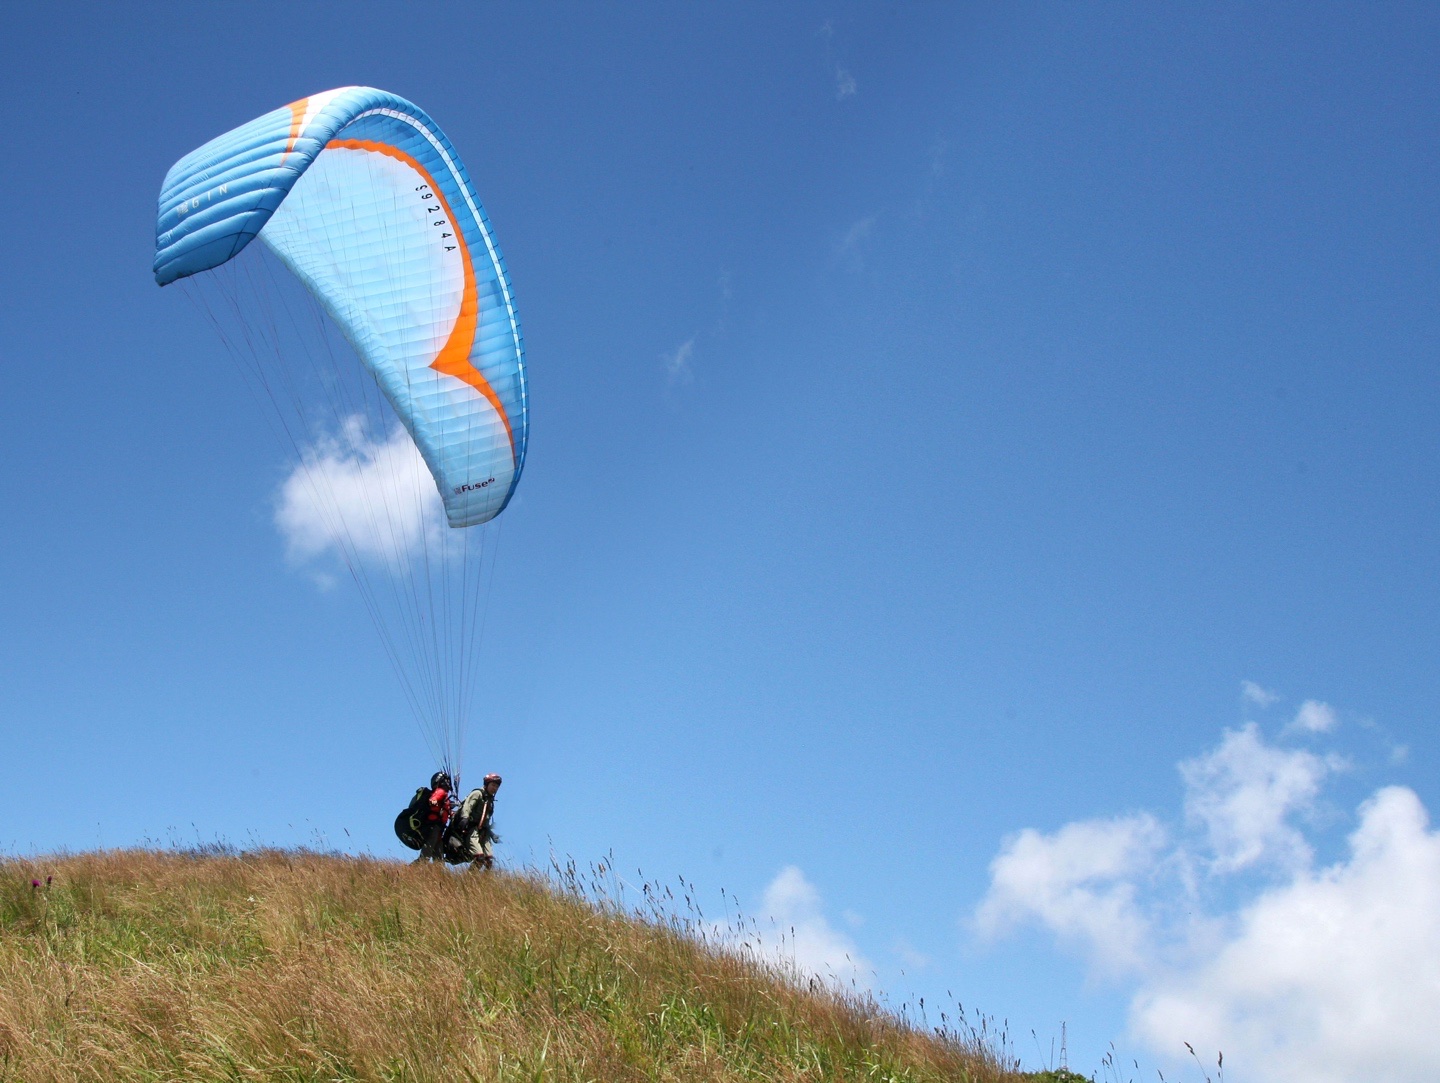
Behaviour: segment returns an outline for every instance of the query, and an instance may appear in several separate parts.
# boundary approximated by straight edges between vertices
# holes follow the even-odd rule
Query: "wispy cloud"
[[[930,145],[929,166],[929,179],[933,181],[943,176],[946,171],[946,160],[950,146],[948,139],[937,135]]]
[[[693,382],[695,374],[694,365],[697,354],[704,353],[723,339],[726,333],[730,308],[734,295],[734,277],[728,268],[720,268],[716,278],[716,315],[709,331],[702,331],[692,335],[673,350],[660,355],[661,366],[668,384],[672,387]]]
[[[854,252],[866,238],[870,236],[875,224],[875,216],[867,216],[856,221],[848,227],[837,243],[837,251],[843,254]]]
[[[1167,833],[1151,813],[1071,823],[1048,835],[1030,828],[1007,841],[992,864],[990,888],[971,919],[978,931],[993,936],[1025,923],[1039,924],[1089,958],[1095,969],[1131,984],[1131,1031],[1161,1056],[1179,1050],[1182,1042],[1225,1053],[1228,1078],[1288,1083],[1335,1083],[1356,1078],[1428,1083],[1440,1058],[1440,1033],[1430,1023],[1440,1012],[1440,852],[1440,842],[1417,795],[1406,787],[1382,787],[1358,809],[1346,857],[1321,867],[1300,828],[1325,782],[1344,761],[1267,743],[1254,725],[1226,733],[1217,747],[1180,765],[1191,835]],[[1211,874],[1197,881],[1187,877],[1192,849]],[[1263,867],[1272,874],[1259,885],[1240,873]]]
[[[859,273],[865,269],[865,243],[872,234],[876,224],[876,216],[870,215],[850,223],[835,241],[834,250],[837,257],[849,271]]]
[[[835,97],[838,102],[857,95],[858,85],[853,74],[836,59],[835,39],[836,33],[833,21],[827,19],[820,28],[819,35],[825,43],[826,62],[832,67],[834,76]]]
[[[692,336],[673,351],[662,355],[661,359],[669,384],[689,383],[693,378],[691,363],[695,348],[696,339]]]
[[[928,955],[916,949],[907,938],[899,937],[894,941],[893,948],[896,955],[905,966],[917,971],[927,970],[934,965],[934,960]]]
[[[1242,680],[1241,685],[1242,695],[1245,700],[1262,708],[1267,708],[1280,700],[1278,693],[1266,689],[1254,681]]]

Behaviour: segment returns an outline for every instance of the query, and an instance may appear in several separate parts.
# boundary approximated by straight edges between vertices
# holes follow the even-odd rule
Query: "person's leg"
[[[441,852],[440,848],[444,829],[444,823],[437,821],[433,823],[427,823],[426,828],[425,840],[421,850],[421,860],[437,861],[441,860]]]
[[[471,867],[489,871],[493,866],[493,846],[491,840],[487,838],[478,842],[475,848],[477,852]]]

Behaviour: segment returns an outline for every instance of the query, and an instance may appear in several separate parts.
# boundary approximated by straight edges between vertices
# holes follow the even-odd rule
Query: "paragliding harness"
[[[408,805],[397,815],[394,826],[396,835],[403,844],[412,850],[421,850],[424,844],[426,819],[429,810],[428,799],[432,791],[428,786],[418,788]]]

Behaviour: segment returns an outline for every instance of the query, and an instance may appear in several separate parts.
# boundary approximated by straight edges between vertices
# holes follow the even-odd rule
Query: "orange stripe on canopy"
[[[288,141],[282,159],[282,165],[285,158],[291,153],[300,134],[310,98],[306,97],[292,103],[288,107],[291,112],[291,122]]]
[[[369,140],[353,139],[335,139],[326,144],[326,150],[335,149],[357,150],[383,154],[402,162],[417,172],[435,193],[450,222],[455,225],[454,234],[461,253],[464,281],[461,308],[449,337],[429,367],[444,374],[457,378],[470,385],[487,399],[502,420],[510,443],[513,463],[515,456],[514,439],[510,421],[502,403],[484,376],[469,360],[478,323],[478,297],[472,262],[465,240],[447,200],[427,170],[412,156],[391,145]]]

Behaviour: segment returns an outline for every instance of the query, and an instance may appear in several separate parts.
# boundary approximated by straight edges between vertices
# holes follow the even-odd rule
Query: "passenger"
[[[439,771],[434,774],[430,781],[429,794],[425,796],[422,808],[423,840],[420,855],[414,863],[429,861],[437,862],[442,860],[442,842],[454,808],[453,783],[447,772]]]

